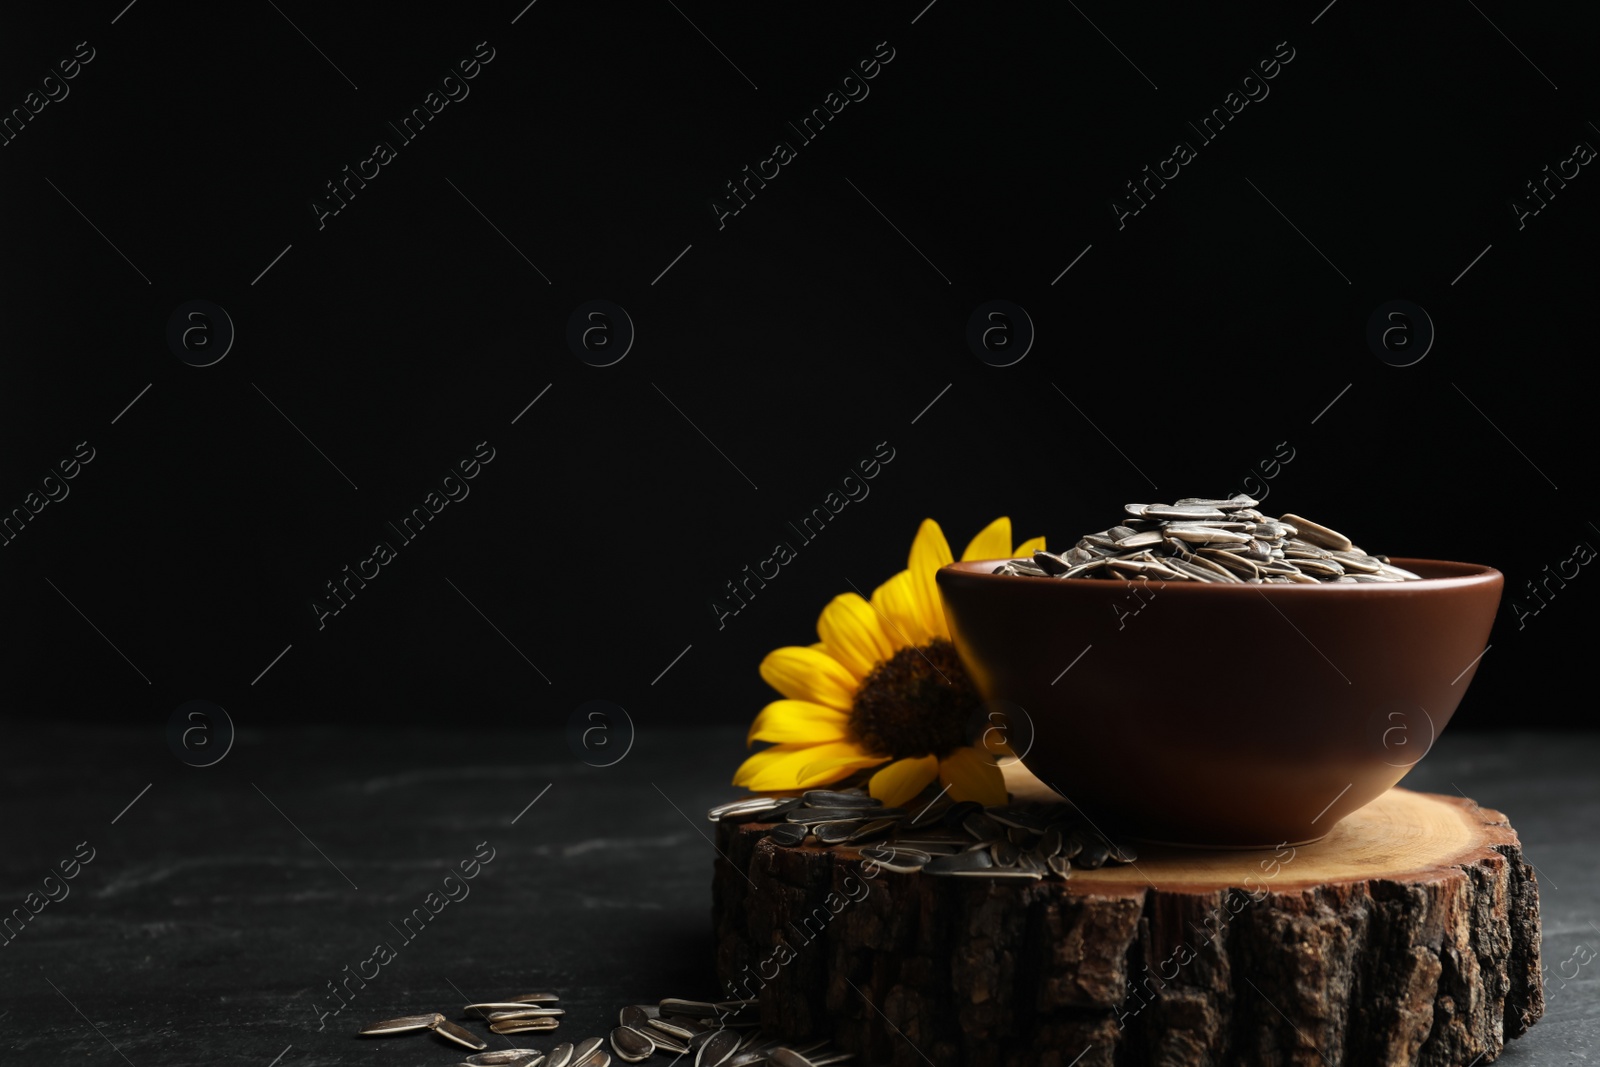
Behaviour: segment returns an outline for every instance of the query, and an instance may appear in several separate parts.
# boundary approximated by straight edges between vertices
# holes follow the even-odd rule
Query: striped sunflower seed
[[[700,1046],[696,1054],[695,1067],[723,1067],[733,1056],[741,1044],[741,1037],[732,1030],[722,1029],[712,1032]]]
[[[617,1057],[627,1063],[639,1063],[653,1055],[656,1050],[656,1045],[650,1037],[631,1027],[619,1026],[611,1031],[610,1044]]]
[[[433,1028],[446,1019],[441,1013],[433,1012],[424,1014],[393,1018],[369,1024],[360,1030],[359,1034],[365,1036],[374,1036],[401,1033]]]
[[[445,1019],[441,1018],[432,1028],[436,1033],[461,1046],[477,1051],[487,1048],[487,1042],[460,1025]]]
[[[530,1067],[534,1060],[545,1058],[539,1050],[514,1048],[487,1052],[476,1053],[465,1058],[463,1062],[468,1067]]]
[[[558,1028],[559,1022],[557,1018],[545,1016],[546,1017],[517,1018],[494,1021],[489,1023],[492,1033],[503,1035],[552,1030]]]
[[[815,789],[802,792],[801,799],[805,805],[813,807],[860,807],[867,808],[882,807],[882,802],[866,793],[830,790]]]

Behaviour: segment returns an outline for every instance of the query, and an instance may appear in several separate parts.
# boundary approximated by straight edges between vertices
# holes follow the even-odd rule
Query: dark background
[[[1122,503],[1237,492],[1288,444],[1263,510],[1300,512],[1343,530],[1371,552],[1491,563],[1507,574],[1507,599],[1456,728],[1587,724],[1564,692],[1588,690],[1593,576],[1584,568],[1520,626],[1510,604],[1525,582],[1599,540],[1590,427],[1598,178],[1589,165],[1520,229],[1509,202],[1580,141],[1597,146],[1592,19],[1564,5],[1297,5],[999,7],[944,0],[878,5],[538,4],[229,7],[114,2],[14,10],[0,45],[0,108],[12,109],[82,40],[96,55],[0,154],[0,251],[7,311],[0,402],[0,511],[10,513],[81,440],[96,458],[0,552],[0,591],[10,622],[0,664],[9,715],[159,728],[184,700],[214,700],[244,729],[305,721],[558,728],[587,699],[617,701],[643,726],[746,721],[770,695],[755,668],[770,647],[809,643],[826,599],[899,570],[920,519],[938,518],[956,550],[996,514],[1059,547],[1114,522]],[[496,459],[322,630],[311,602],[482,440]],[[494,60],[323,229],[309,205],[483,40]],[[173,309],[195,298],[225,307],[238,333],[225,360],[201,369],[180,361],[164,336]],[[615,366],[587,366],[564,340],[572,309],[597,297],[627,308],[638,339]],[[1026,307],[1038,336],[1024,360],[988,366],[965,343],[968,315],[996,297]],[[1421,363],[1391,367],[1365,341],[1372,310],[1400,297],[1426,308],[1438,337]],[[882,441],[896,458],[809,546],[787,530]],[[787,129],[885,40],[895,57],[810,145]],[[1285,40],[1295,56],[1209,146],[1187,129]],[[783,538],[799,557],[720,630],[709,601]],[[1110,201],[1183,138],[1199,156],[1120,230]],[[798,156],[720,230],[710,200],[783,138]]]

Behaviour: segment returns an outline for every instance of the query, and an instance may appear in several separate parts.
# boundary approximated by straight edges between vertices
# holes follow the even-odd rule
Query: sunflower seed
[[[536,1049],[506,1049],[479,1053],[467,1057],[463,1062],[468,1067],[530,1067],[533,1061],[543,1058],[543,1054]]]
[[[1237,575],[1248,577],[1259,577],[1259,570],[1254,562],[1236,553],[1218,549],[1201,549],[1196,558],[1187,562],[1200,569],[1209,571],[1215,580],[1219,568],[1225,568]]]
[[[610,1032],[610,1044],[612,1049],[621,1060],[628,1063],[639,1063],[650,1057],[657,1049],[652,1039],[639,1031],[626,1026],[619,1026]]]
[[[1016,867],[1020,856],[1020,849],[1014,844],[1006,840],[999,840],[990,843],[990,854],[995,866],[1005,868]]]
[[[729,1060],[727,1067],[753,1067],[753,1065],[766,1062],[771,1049],[764,1044],[742,1050]]]
[[[766,815],[771,817],[766,821],[776,821],[782,814],[800,805],[800,799],[795,797],[754,797],[726,803],[712,808],[708,813],[708,819],[712,822],[727,821],[731,822],[755,820],[759,816]]]
[[[1227,499],[1183,498],[1176,502],[1178,506],[1217,508],[1227,510],[1243,508],[1254,508],[1260,502],[1244,494],[1239,494]]]
[[[841,844],[849,840],[851,836],[862,824],[854,821],[846,822],[830,822],[817,824],[812,827],[812,831],[820,843],[827,845]]]
[[[1043,570],[1050,575],[1056,575],[1064,572],[1070,568],[1071,564],[1061,557],[1043,550],[1035,550],[1032,555],[1032,560],[1035,566]]]
[[[802,793],[801,798],[805,805],[815,807],[882,807],[882,802],[866,793],[835,790],[812,789]]]
[[[487,1015],[488,1022],[497,1022],[521,1019],[559,1017],[565,1014],[564,1009],[532,1006],[524,1004],[505,1010],[490,1011]]]
[[[1083,842],[1082,850],[1075,858],[1075,866],[1090,870],[1097,869],[1105,864],[1111,852],[1107,843],[1097,837],[1093,837]]]
[[[648,1025],[648,1019],[659,1016],[659,1010],[656,1006],[636,1005],[630,1005],[622,1008],[619,1013],[619,1025],[639,1029]]]
[[[1062,837],[1059,828],[1051,827],[1044,832],[1036,846],[1036,852],[1040,855],[1047,858],[1057,855],[1061,851]]]
[[[946,811],[942,821],[944,826],[952,829],[959,828],[967,816],[984,810],[983,805],[970,801],[958,801],[950,806]]]
[[[1358,554],[1354,552],[1334,552],[1330,554],[1336,559],[1349,571],[1358,571],[1362,573],[1380,573],[1385,563],[1373,557]]]
[[[1285,513],[1282,517],[1283,521],[1295,527],[1301,539],[1321,547],[1342,551],[1350,551],[1354,546],[1348,537],[1336,531],[1291,513]]]
[[[1241,544],[1249,542],[1251,538],[1249,534],[1237,531],[1206,526],[1200,527],[1184,527],[1176,528],[1169,526],[1160,532],[1164,539],[1173,539],[1202,544]]]
[[[559,1021],[556,1017],[536,1017],[509,1019],[493,1021],[489,1025],[492,1032],[502,1035],[551,1030],[558,1028]]]
[[[399,1017],[369,1024],[360,1030],[359,1035],[371,1036],[401,1033],[433,1028],[439,1023],[446,1021],[444,1016],[437,1012],[425,1014]]]
[[[569,1043],[562,1043],[555,1046],[547,1055],[546,1061],[543,1067],[569,1067],[573,1056],[574,1046]]]
[[[460,1025],[442,1018],[431,1027],[436,1033],[459,1045],[476,1051],[487,1048],[487,1042]]]
[[[1051,873],[1062,879],[1070,878],[1072,869],[1070,861],[1065,856],[1059,855],[1054,855],[1047,858],[1046,863]]]
[[[696,1052],[695,1067],[722,1067],[737,1051],[741,1042],[740,1037],[732,1031],[724,1029],[712,1032]]]
[[[859,821],[870,818],[899,818],[907,813],[906,808],[888,808],[880,807],[871,809],[843,807],[812,807],[793,810],[786,815],[787,821],[799,823],[814,824],[837,821]]]
[[[1027,872],[1037,873],[1042,876],[1047,870],[1045,862],[1034,853],[1030,851],[1022,851],[1019,855],[1017,865],[1018,869]]]
[[[1228,520],[1216,521],[1179,521],[1175,520],[1163,523],[1158,529],[1169,532],[1188,529],[1205,530],[1216,530],[1236,532],[1248,532],[1254,524],[1245,522]]]
[[[1157,519],[1202,521],[1207,520],[1223,520],[1227,517],[1220,509],[1211,506],[1191,505],[1173,506],[1156,504],[1145,506],[1141,517]]]
[[[1160,530],[1146,530],[1131,532],[1115,541],[1116,547],[1123,549],[1136,548],[1160,544],[1164,539]]]
[[[914,873],[923,869],[935,858],[927,852],[899,847],[876,846],[861,850],[862,856],[880,867],[896,873]]]
[[[851,843],[869,840],[882,836],[898,825],[898,821],[894,819],[877,819],[857,827],[846,840]]]
[[[665,1018],[655,1018],[647,1021],[649,1026],[681,1041],[687,1041],[695,1036],[696,1031]]]
[[[800,845],[808,835],[808,828],[802,824],[785,822],[775,825],[767,834],[767,838],[782,846],[790,847]]]

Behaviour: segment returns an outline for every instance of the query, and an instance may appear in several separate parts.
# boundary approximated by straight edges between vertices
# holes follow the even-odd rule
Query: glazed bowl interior
[[[1337,821],[1399,782],[1445,728],[1477,670],[1498,605],[1504,578],[1492,567],[1446,561],[1394,559],[1423,579],[1396,583],[1251,584],[1036,578],[992,574],[1000,560],[953,563],[936,575],[956,649],[984,700],[1010,720],[1011,739],[1026,768],[1108,828],[1147,839],[1217,847],[1262,847],[1320,839]]]

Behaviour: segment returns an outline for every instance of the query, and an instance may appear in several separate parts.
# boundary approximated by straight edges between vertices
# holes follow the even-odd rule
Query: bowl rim
[[[1237,595],[1254,590],[1265,594],[1270,589],[1273,595],[1330,595],[1320,591],[1335,590],[1334,595],[1376,595],[1387,596],[1456,588],[1467,588],[1504,582],[1503,573],[1490,565],[1408,557],[1389,557],[1393,563],[1408,570],[1431,569],[1441,566],[1460,571],[1445,576],[1386,583],[1235,583],[1152,580],[1164,591],[1178,591],[1180,595]],[[984,584],[1047,583],[1063,587],[1104,588],[1107,583],[1100,580],[1076,581],[1037,576],[993,574],[993,568],[1009,560],[1023,557],[951,562],[939,568],[935,580],[958,576],[960,580]]]

